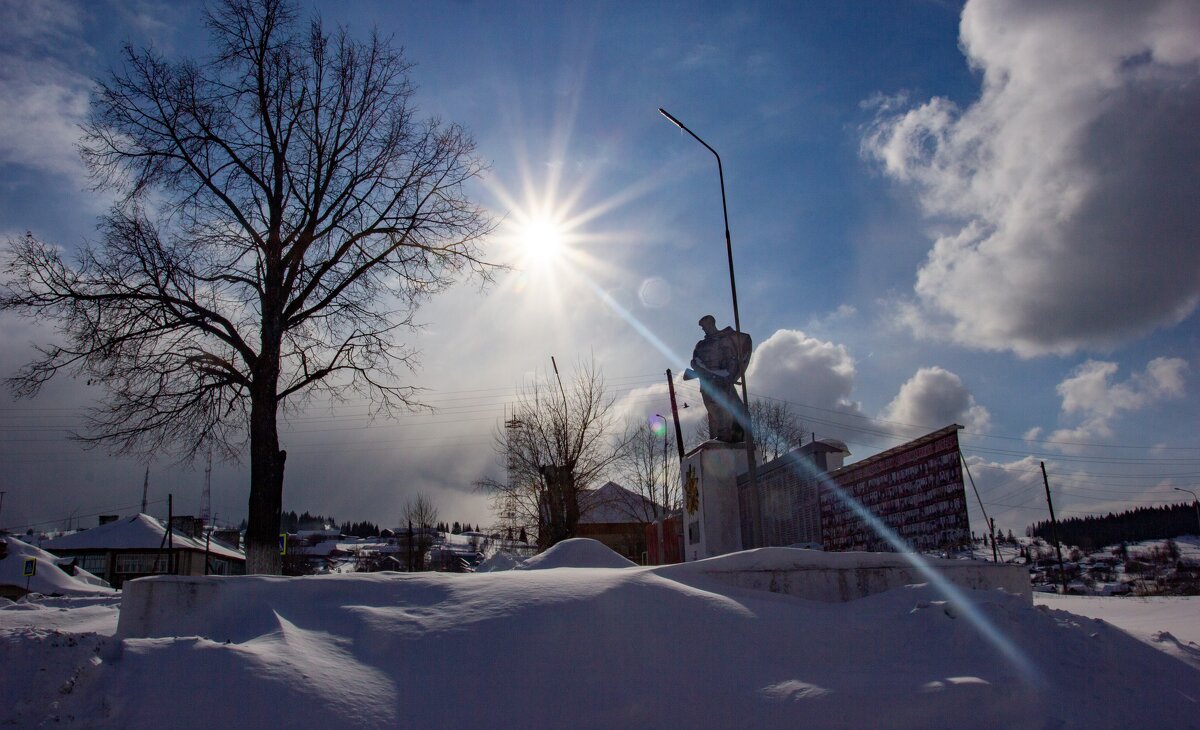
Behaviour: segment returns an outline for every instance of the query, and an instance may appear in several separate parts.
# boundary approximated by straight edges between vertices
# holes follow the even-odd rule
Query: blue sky
[[[491,170],[474,193],[502,222],[492,245],[493,258],[528,269],[502,275],[486,292],[467,281],[420,310],[427,329],[405,341],[422,351],[422,368],[411,375],[438,413],[370,423],[355,407],[312,407],[289,418],[283,439],[290,453],[284,506],[354,520],[395,521],[406,497],[421,491],[434,498],[446,518],[489,523],[488,501],[470,488],[475,478],[500,472],[490,437],[517,385],[550,367],[595,358],[629,419],[665,410],[664,370],[684,368],[705,312],[732,323],[715,158],[657,114],[663,106],[720,152],[724,165],[742,325],[759,346],[749,378],[751,392],[788,401],[817,435],[844,439],[857,459],[953,421],[965,425],[964,450],[991,516],[1016,533],[1045,514],[1037,461],[1046,460],[1059,509],[1068,514],[1180,501],[1176,486],[1200,491],[1200,439],[1196,434],[1197,301],[1200,297],[1200,215],[1197,201],[1200,10],[1186,2],[942,3],[933,1],[856,3],[319,3],[323,21],[361,35],[374,26],[406,49],[422,112],[469,128]],[[207,54],[199,5],[149,2],[4,2],[0,13],[0,235],[30,232],[70,249],[94,237],[95,218],[111,200],[90,188],[74,150],[91,80],[117,63],[120,44],[153,45],[170,58]],[[64,379],[32,401],[1,401],[3,526],[57,521],[137,504],[145,462],[81,450],[60,435],[95,395],[85,384]],[[197,510],[204,466],[176,466],[166,457],[151,460],[152,500],[173,491],[183,511]],[[0,314],[0,368],[9,375],[52,333],[38,323]],[[521,242],[539,215],[559,221],[569,251],[547,266],[523,264]],[[213,509],[224,518],[244,516],[248,467],[243,463],[214,466]]]

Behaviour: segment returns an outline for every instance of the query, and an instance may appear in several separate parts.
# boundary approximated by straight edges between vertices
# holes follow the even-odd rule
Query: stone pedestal
[[[746,452],[743,444],[731,444],[713,440],[700,445],[685,457],[682,467],[684,507],[684,561],[691,561],[739,551],[743,548],[737,484],[737,478],[747,467]]]

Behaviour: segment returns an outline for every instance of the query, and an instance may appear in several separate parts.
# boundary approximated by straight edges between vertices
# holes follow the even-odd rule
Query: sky
[[[657,112],[664,107],[721,154],[741,323],[756,347],[747,380],[751,396],[787,401],[811,433],[847,442],[853,461],[955,422],[980,501],[967,485],[973,528],[984,527],[979,500],[1000,529],[1017,532],[1047,516],[1040,462],[1045,462],[1056,510],[1063,517],[1191,500],[1180,488],[1200,492],[1197,304],[1200,300],[1200,4],[1193,2],[1036,2],[590,3],[459,2],[360,2],[303,4],[303,11],[361,37],[376,27],[413,61],[419,111],[469,129],[489,170],[470,192],[499,222],[485,252],[510,267],[489,286],[465,280],[418,311],[425,328],[402,339],[421,359],[403,383],[418,386],[432,411],[371,420],[363,403],[311,404],[280,424],[287,461],[284,508],[394,525],[406,500],[429,495],[445,519],[490,524],[495,516],[474,481],[504,474],[492,440],[521,386],[550,373],[552,356],[567,376],[589,361],[602,370],[621,416],[635,422],[668,412],[665,371],[685,369],[704,313],[729,326],[733,319],[716,158]],[[121,44],[153,47],[172,60],[209,55],[200,3],[0,0],[0,243],[29,231],[70,251],[97,239],[96,220],[113,202],[110,191],[93,189],[76,149],[93,81],[119,65]],[[149,466],[151,512],[198,513],[206,464],[180,464],[168,453],[118,458],[67,439],[99,386],[63,376],[31,400],[0,393],[0,528],[94,526],[97,514],[135,512]],[[0,313],[0,374],[10,376],[55,335],[48,323]],[[212,465],[212,510],[222,522],[245,517],[250,467],[245,460]],[[695,386],[679,382],[687,425],[703,416]]]

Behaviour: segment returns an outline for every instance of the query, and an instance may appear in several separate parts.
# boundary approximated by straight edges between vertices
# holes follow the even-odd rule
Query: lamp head
[[[660,107],[658,110],[663,116],[676,126],[683,130],[684,128],[681,122],[680,122],[668,112],[664,109]]]

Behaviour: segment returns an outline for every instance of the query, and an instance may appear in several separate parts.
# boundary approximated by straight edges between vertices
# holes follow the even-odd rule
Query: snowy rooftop
[[[96,527],[55,538],[42,544],[49,551],[64,550],[158,549],[166,546],[164,539],[167,530],[160,521],[149,515],[142,513],[128,518],[124,518]],[[205,542],[174,533],[170,541],[174,548],[205,552]],[[213,540],[208,548],[211,554],[235,560],[244,560],[246,556],[242,552],[231,549]]]
[[[633,523],[646,521],[665,512],[664,508],[644,496],[637,494],[614,482],[610,481],[599,488],[582,492],[579,497],[581,515],[579,521],[583,524],[614,523]]]

